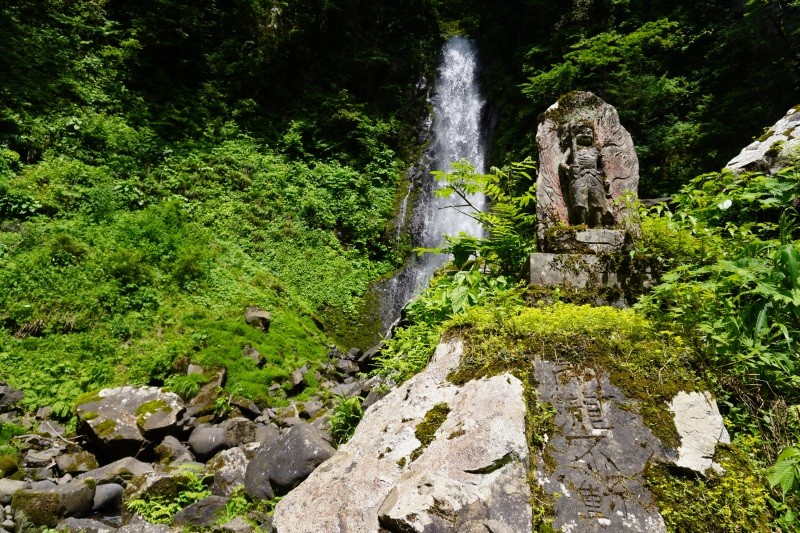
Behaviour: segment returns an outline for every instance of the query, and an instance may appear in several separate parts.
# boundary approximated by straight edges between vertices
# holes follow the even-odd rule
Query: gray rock
[[[240,516],[233,519],[218,527],[219,530],[223,532],[238,533],[252,533],[256,530],[250,523],[246,521],[243,517]]]
[[[231,406],[238,410],[243,416],[251,420],[257,418],[262,415],[262,410],[251,400],[241,397],[233,397],[230,401]]]
[[[19,481],[3,478],[5,479],[0,479],[0,504],[4,505],[10,503],[13,495],[18,490],[30,488],[31,483],[27,481]]]
[[[182,400],[176,394],[163,392],[157,387],[125,387],[100,390],[95,397],[77,406],[79,432],[98,448],[107,459],[115,459],[134,455],[151,440],[179,432],[178,420],[185,409]]]
[[[154,471],[151,465],[138,460],[132,457],[126,457],[101,467],[79,475],[77,479],[94,479],[98,485],[110,483],[124,484],[134,477],[146,474]]]
[[[63,425],[51,420],[44,420],[38,425],[37,432],[42,435],[54,438],[56,437],[63,436],[66,430]]]
[[[662,445],[645,426],[632,401],[610,383],[606,374],[596,374],[594,370],[536,360],[535,369],[540,401],[550,403],[555,411],[554,430],[544,449],[550,464],[546,466],[543,458],[538,458],[537,475],[543,490],[556,496],[553,529],[567,531],[623,531],[649,533],[666,532],[666,525],[653,504],[645,483],[644,473],[651,460],[668,460]]]
[[[55,527],[62,518],[84,515],[91,510],[95,491],[95,484],[90,480],[76,480],[66,485],[58,486],[43,490],[23,489],[15,492],[12,498],[12,506],[14,513],[14,519],[19,529],[24,531],[26,527],[37,526]]]
[[[109,533],[116,532],[117,528],[111,527],[99,521],[91,519],[68,518],[59,522],[55,529],[59,531],[66,531],[86,533]]]
[[[269,331],[269,327],[272,320],[271,314],[267,311],[263,310],[256,306],[248,307],[245,312],[245,321],[247,324],[260,329],[265,332]]]
[[[266,358],[257,350],[249,344],[245,344],[243,350],[243,356],[251,360],[255,364],[257,368],[262,368],[266,363]]]
[[[56,461],[54,459],[64,452],[64,448],[58,447],[60,448],[52,448],[45,450],[30,450],[25,453],[24,457],[24,461],[26,465],[33,468],[48,467],[55,465]]]
[[[773,173],[786,166],[797,164],[797,159],[800,155],[800,109],[792,108],[768,130],[766,134],[743,149],[737,156],[727,163],[725,168],[736,173],[751,171],[756,171],[764,173]]]
[[[359,368],[357,364],[352,361],[348,359],[338,359],[335,365],[336,369],[345,374],[354,374],[358,372]]]
[[[199,459],[204,460],[211,457],[218,452],[227,447],[226,430],[218,426],[200,426],[195,429],[190,436],[188,442],[189,447]]]
[[[94,455],[86,451],[78,452],[61,455],[56,458],[56,463],[61,474],[69,474],[74,475],[84,473],[98,468],[99,465]]]
[[[303,405],[300,411],[300,417],[306,419],[310,419],[317,415],[324,407],[322,401],[309,401],[302,404]]]
[[[117,510],[121,509],[124,490],[123,486],[115,483],[107,483],[109,484],[97,485],[91,511],[110,510]]]
[[[526,480],[527,464],[527,443],[525,435],[525,409],[521,383],[510,375],[468,383],[463,390],[447,381],[447,375],[458,366],[462,352],[461,342],[456,339],[440,345],[428,367],[369,408],[351,440],[340,447],[338,452],[277,504],[273,525],[282,533],[321,531],[375,532],[379,530],[378,515],[390,531],[468,531],[476,524],[503,522],[514,531],[530,531],[531,513],[528,502],[530,494]],[[415,428],[433,407],[443,403],[449,405],[450,411],[428,447],[415,452],[421,444],[415,435]],[[314,502],[313,517],[306,510],[307,502]]]
[[[210,528],[216,523],[220,515],[224,511],[228,498],[213,495],[191,504],[177,513],[173,518],[173,524],[177,526],[189,526]]]
[[[168,526],[161,524],[152,524],[146,521],[138,515],[134,515],[127,524],[117,529],[117,533],[179,533],[183,530],[180,528],[171,528]]]
[[[730,438],[716,403],[709,392],[679,392],[669,404],[669,408],[673,413],[675,426],[680,438],[680,446],[678,450],[678,459],[673,463],[680,467],[690,469],[703,474],[710,468],[722,473],[722,467],[712,461],[719,443],[730,444]]]
[[[219,426],[225,430],[225,442],[227,447],[235,447],[246,443],[255,441],[255,434],[256,424],[252,421],[242,417],[225,420]]]
[[[298,369],[293,371],[289,378],[289,382],[293,391],[296,391],[303,388],[305,385],[305,377],[303,373]]]
[[[245,479],[245,487],[247,494],[254,498],[267,499],[272,498],[271,494],[285,494],[303,481],[323,462],[335,453],[326,434],[305,422],[292,427],[276,441],[269,445],[262,445],[261,451],[248,463]]]
[[[212,493],[217,496],[229,497],[237,486],[244,485],[247,466],[249,461],[242,449],[237,447],[222,451],[209,460],[206,465],[206,471],[213,476],[213,481],[211,487]]]
[[[278,439],[280,435],[280,430],[273,424],[268,425],[264,424],[258,424],[256,427],[256,442],[265,443],[271,443]]]
[[[15,406],[23,397],[23,392],[7,385],[3,383],[0,383],[0,412],[4,412]]]
[[[192,375],[203,374],[204,370],[202,366],[195,364],[189,364],[187,370],[187,375]]]
[[[168,464],[177,465],[188,462],[194,461],[194,457],[189,449],[180,442],[177,438],[168,435],[163,440],[155,449],[156,454],[162,464]]]

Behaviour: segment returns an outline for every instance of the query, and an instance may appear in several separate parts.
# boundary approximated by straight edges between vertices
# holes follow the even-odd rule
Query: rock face
[[[721,469],[713,460],[717,444],[721,443],[730,444],[730,438],[716,403],[708,392],[679,392],[669,404],[669,409],[673,412],[675,425],[680,437],[681,442],[678,452],[677,466],[690,469],[703,474],[710,468]]]
[[[736,173],[740,172],[755,171],[766,173],[773,173],[790,164],[797,164],[791,160],[798,157],[800,148],[800,110],[796,107],[787,111],[786,115],[773,125],[763,136],[746,147],[737,156],[727,163],[725,168]]]
[[[530,493],[527,483],[528,451],[525,433],[525,407],[521,383],[510,374],[472,382],[460,388],[445,379],[449,372],[458,366],[462,350],[461,341],[454,340],[440,345],[429,367],[370,407],[352,439],[277,505],[273,524],[280,533],[316,532],[321,531],[375,532],[381,527],[394,531],[531,531]],[[417,428],[427,415],[443,405],[449,409],[438,427],[429,427],[430,435],[418,435]],[[426,448],[418,437],[430,442]]]
[[[163,392],[157,387],[126,387],[99,390],[96,397],[77,406],[77,412],[80,432],[97,445],[106,459],[112,460],[135,455],[152,441],[179,430],[178,419],[185,409],[182,400],[176,394]]]
[[[541,458],[536,473],[545,492],[556,495],[554,529],[573,532],[624,531],[647,533],[667,532],[664,521],[652,502],[644,482],[644,471],[651,460],[669,461],[661,444],[644,425],[639,415],[629,407],[630,401],[602,375],[596,375],[592,369],[580,369],[544,361],[536,361],[536,377],[539,382],[540,400],[550,403],[555,408],[554,431],[543,452],[549,458],[549,465]]]
[[[639,178],[639,164],[630,135],[621,124],[615,108],[589,92],[573,92],[562,97],[541,116],[537,134],[540,161],[537,182],[537,203],[538,231],[540,243],[544,242],[545,231],[555,225],[585,225],[591,228],[601,227],[610,228],[620,225],[626,210],[625,203],[618,201],[627,194],[636,195]]]

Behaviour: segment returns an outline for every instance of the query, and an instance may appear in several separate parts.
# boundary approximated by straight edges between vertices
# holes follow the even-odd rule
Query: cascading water
[[[478,64],[475,43],[462,37],[453,37],[444,45],[442,63],[439,68],[435,94],[432,98],[434,114],[431,126],[431,144],[420,165],[423,169],[419,195],[411,215],[410,226],[413,246],[428,248],[442,246],[445,234],[456,235],[462,232],[479,237],[483,231],[479,223],[467,214],[471,211],[460,198],[437,198],[434,192],[440,186],[429,172],[434,170],[451,171],[450,163],[462,159],[466,160],[480,173],[486,172],[485,149],[481,124],[484,105],[477,82]],[[413,259],[407,267],[383,287],[383,323],[386,330],[399,314],[401,309],[426,286],[436,270],[450,259],[445,254],[425,254]],[[483,209],[485,198],[481,195],[475,195],[469,200],[477,209]]]

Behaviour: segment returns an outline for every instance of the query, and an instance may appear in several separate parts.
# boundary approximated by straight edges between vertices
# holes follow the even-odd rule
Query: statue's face
[[[586,124],[576,125],[573,135],[575,136],[576,143],[581,146],[592,146],[594,139],[594,133],[591,125]]]

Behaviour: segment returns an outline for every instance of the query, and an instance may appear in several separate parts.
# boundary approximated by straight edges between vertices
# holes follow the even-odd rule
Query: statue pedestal
[[[606,287],[621,288],[618,274],[604,257],[590,254],[572,254],[532,253],[530,257],[530,281],[532,285],[549,287],[560,286],[566,286],[579,289],[589,289],[597,287]]]
[[[626,232],[621,230],[599,228],[581,230],[566,227],[562,230],[545,244],[553,253],[534,253],[529,256],[530,285],[542,287],[564,287],[587,292],[587,296],[598,304],[610,304],[616,306],[626,306],[624,289],[630,273],[621,271]]]

